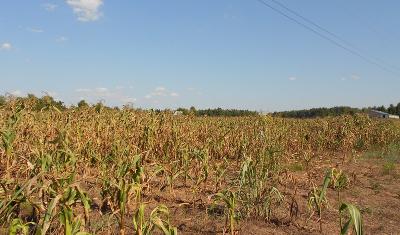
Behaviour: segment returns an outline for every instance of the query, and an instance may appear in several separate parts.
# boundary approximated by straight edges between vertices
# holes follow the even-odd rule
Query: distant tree
[[[94,105],[94,107],[97,113],[101,113],[104,108],[104,106],[103,102],[99,101],[101,102],[98,102],[98,103]]]
[[[387,112],[387,108],[386,110],[385,106],[382,105],[382,106],[376,108],[376,110],[383,112]]]
[[[5,105],[6,103],[6,97],[4,96],[0,96],[0,107]]]
[[[290,118],[308,118],[325,117],[329,116],[350,115],[354,115],[354,114],[362,112],[360,109],[343,106],[338,106],[340,107],[326,108],[315,108],[304,110],[296,110],[292,111],[276,112],[271,115],[276,116]]]
[[[201,110],[197,110],[196,114],[199,116],[229,116],[233,117],[242,116],[254,116],[258,115],[258,113],[254,111],[244,110],[230,109],[226,109],[219,108],[215,109],[211,109]]]
[[[80,100],[82,101],[79,101],[77,105],[78,105],[78,108],[84,108],[89,107],[89,104],[84,100]]]
[[[130,110],[134,109],[134,103],[133,102],[129,102],[125,104],[124,103],[123,108],[125,110]]]
[[[258,115],[258,112],[254,111],[245,110],[229,109],[224,109],[220,108],[214,109],[196,110],[196,108],[192,106],[190,109],[182,108],[178,108],[176,111],[182,112],[183,115],[187,115],[206,116],[232,116],[230,117],[237,116],[253,116]]]
[[[196,115],[197,111],[195,107],[193,106],[191,106],[189,110],[190,113]]]
[[[396,114],[399,115],[400,115],[400,102],[399,102],[396,107]]]
[[[45,95],[39,98],[37,97],[33,94],[27,94],[27,96],[25,97],[18,97],[17,99],[21,102],[22,102],[33,110],[38,111],[54,109],[54,108],[59,110],[59,111],[63,110],[67,109],[66,108],[63,102],[59,101],[55,101],[54,98],[49,95]]]
[[[392,114],[396,114],[397,112],[396,111],[396,107],[392,104],[391,103],[387,110],[388,113]]]
[[[188,115],[190,112],[188,109],[184,108],[178,108],[176,111],[180,112],[184,115]]]

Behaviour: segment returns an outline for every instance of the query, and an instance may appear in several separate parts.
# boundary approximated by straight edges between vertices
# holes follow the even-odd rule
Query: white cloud
[[[80,99],[86,99],[91,102],[96,102],[100,100],[104,100],[119,104],[134,103],[136,102],[136,98],[129,96],[124,94],[123,89],[119,89],[117,88],[111,89],[104,87],[99,87],[95,88],[81,88],[75,89],[75,92],[79,94]]]
[[[297,80],[297,77],[291,76],[293,77],[289,77],[288,80],[293,81]]]
[[[73,10],[76,15],[78,20],[83,22],[94,21],[98,20],[102,15],[102,11],[101,13],[99,9],[103,4],[103,0],[66,0],[66,2]]]
[[[42,6],[46,11],[53,12],[58,6],[54,4],[48,3],[43,4]]]
[[[136,98],[130,97],[125,97],[127,98],[123,98],[120,100],[124,103],[134,103],[138,100]]]
[[[68,38],[64,36],[61,36],[57,38],[56,41],[61,43],[66,42],[69,40]]]
[[[13,47],[11,43],[7,42],[3,43],[0,45],[0,50],[11,50]]]
[[[155,88],[155,91],[158,92],[162,92],[166,91],[166,88],[162,87],[159,87]]]
[[[43,33],[44,31],[44,30],[37,28],[27,28],[28,31],[34,33]]]
[[[170,91],[164,87],[156,87],[153,91],[145,96],[146,99],[150,99],[158,97],[178,97],[179,95],[178,93],[171,91]]]
[[[86,93],[91,91],[91,89],[83,88],[79,88],[75,90],[75,92],[82,93]]]
[[[22,96],[22,91],[18,90],[16,90],[9,93],[12,95],[15,96]]]
[[[351,80],[356,81],[361,79],[362,78],[358,75],[352,74],[354,75],[352,75],[348,77],[342,77],[341,80],[344,81]]]
[[[108,88],[107,88],[99,87],[101,88],[96,88],[93,90],[97,93],[101,94],[108,93]]]

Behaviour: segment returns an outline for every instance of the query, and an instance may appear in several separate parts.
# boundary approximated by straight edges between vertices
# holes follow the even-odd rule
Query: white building
[[[392,115],[381,111],[375,110],[370,110],[369,112],[369,116],[372,118],[388,118],[399,119],[399,116],[397,115]]]

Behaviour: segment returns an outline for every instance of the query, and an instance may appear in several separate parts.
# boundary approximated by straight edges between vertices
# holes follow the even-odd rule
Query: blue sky
[[[195,106],[199,108],[218,107],[272,111],[326,106],[345,105],[359,107],[395,103],[400,102],[400,50],[398,42],[400,38],[400,1],[392,0],[379,1],[365,0],[306,1],[284,0],[279,1],[304,16],[334,33],[353,45],[367,58],[378,58],[381,65],[393,68],[387,71],[341,49],[259,3],[255,0],[129,0],[122,1],[100,0],[67,0],[39,1],[11,0],[2,2],[0,12],[0,93],[9,92],[16,95],[31,93],[41,95],[48,93],[68,104],[75,103],[83,98],[91,102],[103,100],[110,105],[120,105],[131,101],[138,107],[170,108]]]

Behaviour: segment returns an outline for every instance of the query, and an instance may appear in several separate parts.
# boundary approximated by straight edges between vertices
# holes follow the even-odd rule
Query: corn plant
[[[351,204],[347,203],[342,203],[339,209],[340,223],[340,227],[341,229],[340,234],[343,235],[349,234],[348,233],[351,227],[353,227],[353,229],[356,235],[362,235],[364,234],[363,230],[362,217],[360,212],[357,207]],[[348,213],[349,220],[342,226],[342,214],[345,211],[349,212]]]
[[[47,232],[50,228],[52,222],[54,218],[58,215],[60,216],[60,221],[64,226],[64,230],[65,234],[73,235],[84,234],[88,234],[80,230],[87,220],[88,220],[90,207],[90,200],[85,192],[84,192],[77,186],[69,186],[61,193],[52,198],[47,207],[45,215],[41,220],[37,228],[37,233],[43,235],[47,234]],[[78,202],[83,206],[85,214],[84,218],[79,217],[75,218],[73,216],[73,212],[72,207],[76,205]]]
[[[320,225],[320,230],[322,233],[322,214],[324,207],[328,204],[326,195],[327,191],[327,190],[332,178],[332,173],[331,171],[327,171],[322,186],[319,188],[314,186],[310,193],[309,192],[308,207],[312,213],[311,212],[310,218],[311,218],[316,210],[318,217],[318,221]]]
[[[224,203],[227,210],[226,215],[226,225],[228,225],[229,223],[230,233],[233,235],[235,234],[235,226],[237,219],[237,215],[236,211],[237,209],[236,200],[236,196],[234,192],[227,190],[227,191],[219,193],[218,193],[213,196],[215,201],[221,201]]]
[[[2,147],[4,148],[6,157],[6,168],[7,176],[9,176],[10,162],[13,155],[13,148],[14,142],[16,138],[16,126],[20,120],[21,115],[24,108],[23,106],[17,106],[15,111],[14,112],[9,118],[7,121],[5,130],[1,130],[2,142]]]
[[[15,218],[11,223],[9,230],[9,235],[15,235],[20,234],[27,235],[29,234],[29,230],[31,225],[33,225],[35,224],[31,222],[25,223],[20,219],[19,218]]]
[[[224,162],[220,163],[216,163],[214,167],[215,174],[214,172],[215,178],[215,191],[217,192],[221,186],[223,180],[227,170],[226,164],[226,160],[224,158]]]
[[[242,204],[246,216],[254,215],[257,216],[262,217],[268,220],[270,219],[275,206],[281,205],[284,201],[284,197],[277,188],[272,177],[274,172],[274,170],[277,166],[274,161],[271,167],[269,164],[269,160],[261,159],[254,161],[250,158],[247,158],[242,164],[239,177],[239,188],[238,197]]]
[[[189,152],[185,149],[186,150],[182,151],[181,164],[182,168],[182,172],[184,179],[184,183],[186,187],[187,184],[188,179],[191,179],[190,172],[190,156]]]
[[[203,182],[207,181],[209,173],[209,156],[207,152],[202,150],[195,150],[193,153],[196,159],[199,163],[200,170],[201,174],[196,183],[197,185]]]
[[[168,208],[164,205],[160,205],[155,208],[150,214],[149,218],[145,217],[145,204],[140,204],[133,218],[133,222],[136,235],[149,235],[153,233],[153,231],[156,227],[161,230],[164,235],[177,235],[178,233],[177,228],[172,226],[169,221],[170,214]]]
[[[84,220],[78,216],[77,218],[74,218],[72,209],[67,206],[63,206],[62,210],[60,213],[60,222],[64,227],[64,235],[89,235],[89,233],[81,231],[81,227],[84,223]]]
[[[124,162],[120,165],[115,178],[103,180],[103,188],[101,193],[107,205],[110,206],[114,214],[118,215],[118,221],[120,229],[120,233],[123,234],[125,233],[125,218],[127,206],[132,195],[135,192],[136,202],[139,203],[141,199],[141,185],[144,175],[144,169],[141,163],[141,157],[138,155],[132,159]]]
[[[204,207],[204,193],[220,192],[225,187],[235,190],[235,218],[253,218],[271,221],[280,209],[287,212],[286,201],[287,195],[294,195],[289,191],[292,182],[283,171],[282,165],[294,161],[302,163],[306,168],[308,180],[312,180],[312,166],[316,157],[327,157],[332,151],[359,156],[360,152],[374,148],[377,154],[400,141],[400,123],[371,119],[364,115],[311,119],[288,119],[270,116],[240,117],[236,118],[218,117],[175,116],[170,111],[109,108],[101,104],[96,107],[53,109],[54,103],[46,101],[39,103],[34,97],[11,99],[0,106],[0,225],[1,233],[7,233],[10,227],[16,228],[19,234],[28,226],[30,234],[58,234],[68,232],[77,233],[86,231],[111,230],[105,225],[115,221],[121,234],[128,229],[126,223],[131,214],[136,213],[143,203],[143,198],[157,197],[153,189],[160,185],[175,191],[175,184],[183,182],[192,188],[184,189],[187,196],[194,207]],[[310,218],[317,214],[321,227],[327,205],[326,191],[330,188],[337,192],[339,203],[344,190],[349,184],[348,177],[338,169],[332,169],[330,177],[324,177],[331,182],[318,187],[314,186],[309,194]],[[101,198],[82,191],[79,184],[101,193]],[[99,209],[103,217],[91,217],[91,197],[95,208]],[[143,216],[143,220],[136,219],[139,232],[151,218]],[[297,211],[295,201],[292,197],[290,216]],[[144,163],[153,170],[152,175],[145,175]],[[226,226],[229,231],[229,210],[225,209],[228,221]],[[165,214],[159,211],[162,220],[167,220]],[[281,191],[283,184],[286,189]]]
[[[335,169],[337,168],[332,168],[331,171],[331,175],[332,177],[331,182],[330,184],[333,189],[337,191],[338,202],[340,203],[341,201],[340,193],[341,191],[342,190],[348,186],[349,182],[349,180],[345,173],[341,170]]]
[[[3,224],[8,222],[13,218],[17,217],[18,213],[18,208],[20,208],[24,205],[30,205],[29,197],[32,192],[36,189],[35,183],[40,174],[30,179],[26,183],[21,186],[17,185],[12,189],[8,189],[5,184],[1,183],[0,200],[0,223]],[[34,210],[38,208],[32,208]]]
[[[181,171],[179,168],[178,162],[176,161],[171,163],[170,163],[167,165],[163,166],[159,165],[157,168],[157,173],[162,173],[164,176],[164,183],[161,188],[162,191],[165,187],[169,187],[170,192],[174,191],[173,190],[173,185],[174,183],[177,179],[184,171]]]

